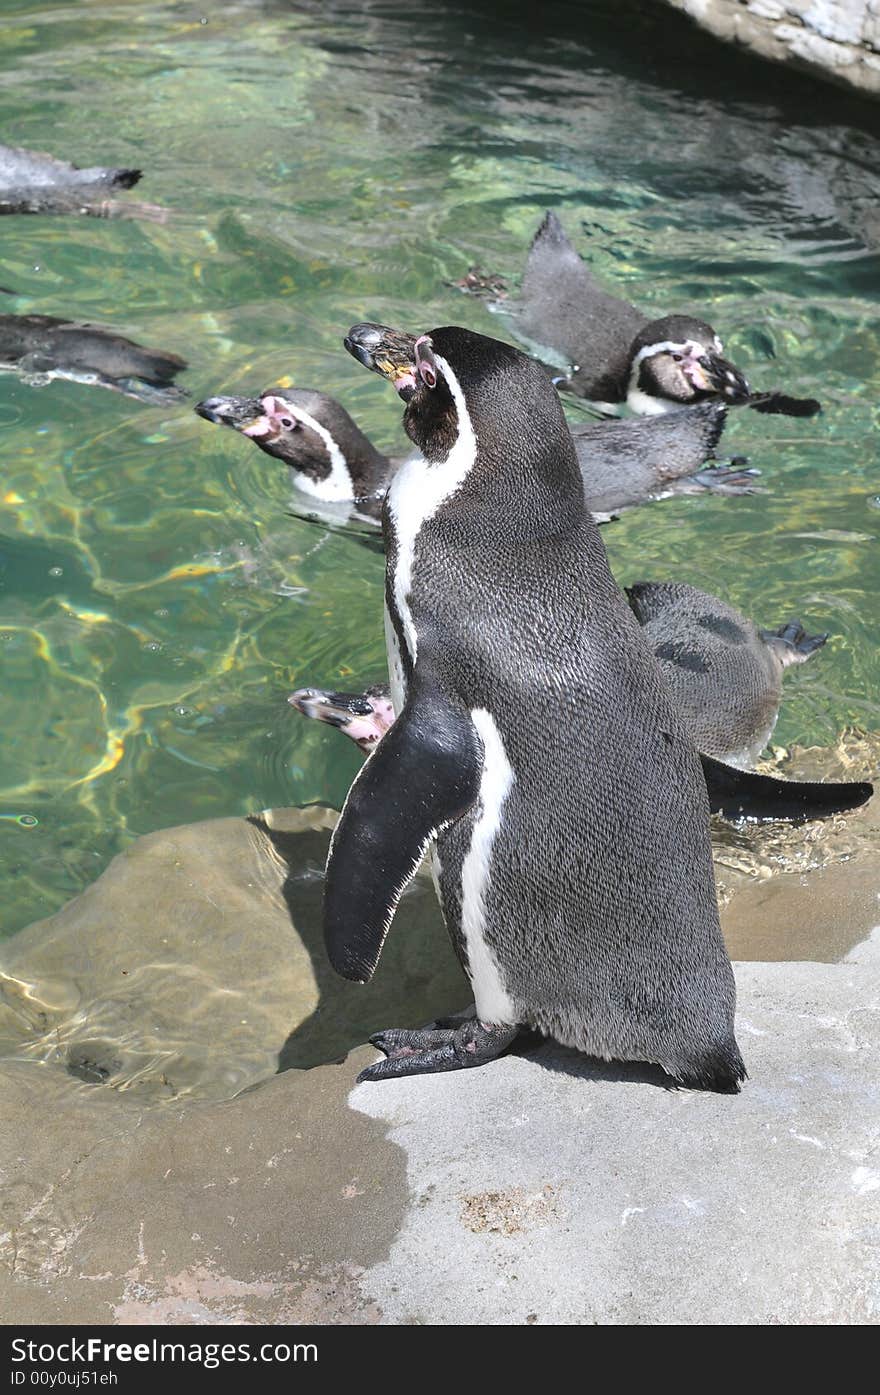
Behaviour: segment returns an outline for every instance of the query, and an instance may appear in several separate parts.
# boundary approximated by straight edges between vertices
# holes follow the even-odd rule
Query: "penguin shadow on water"
[[[325,831],[291,832],[271,827],[260,815],[251,815],[247,820],[269,841],[287,869],[281,891],[293,925],[309,955],[319,1000],[313,1014],[291,1030],[278,1055],[278,1071],[307,1068],[342,1060],[352,1050],[367,1043],[371,1034],[389,1027],[420,1027],[445,1015],[461,1013],[473,994],[455,957],[429,877],[418,875],[402,898],[377,971],[368,985],[344,981],[330,966],[324,946],[322,924],[323,872],[330,835]],[[675,1082],[658,1067],[636,1062],[604,1062],[534,1033],[523,1030],[508,1054],[527,1058],[545,1070],[591,1081],[620,1081],[675,1089]]]
[[[442,1013],[460,1010],[472,997],[448,937],[429,876],[418,875],[402,898],[377,971],[369,984],[361,985],[344,980],[331,968],[324,945],[322,922],[323,876],[330,836],[327,831],[290,832],[271,827],[260,814],[247,819],[271,845],[286,869],[281,892],[294,928],[308,953],[319,999],[314,1012],[291,1030],[278,1055],[278,1071],[309,1068],[343,1059],[349,1051],[367,1043],[371,1034],[391,1025],[419,1027]]]

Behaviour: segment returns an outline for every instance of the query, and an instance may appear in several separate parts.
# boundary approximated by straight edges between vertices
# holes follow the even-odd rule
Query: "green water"
[[[735,415],[725,445],[760,465],[767,493],[742,500],[685,497],[635,510],[603,531],[619,579],[679,577],[720,593],[765,625],[795,617],[834,636],[823,655],[788,679],[776,742],[830,745],[847,725],[876,730],[880,570],[876,412],[880,153],[874,109],[713,44],[661,7],[591,4],[514,7],[143,3],[4,4],[0,24],[1,138],[79,161],[143,166],[138,196],[169,209],[167,219],[0,218],[2,311],[50,313],[103,323],[190,361],[180,381],[194,396],[251,392],[283,377],[335,393],[383,448],[402,447],[396,397],[344,354],[339,338],[353,321],[372,318],[418,330],[453,321],[504,336],[505,321],[449,286],[474,261],[515,281],[539,215],[551,204],[603,276],[651,312],[703,306],[754,383],[824,400],[818,424]],[[171,824],[313,800],[340,803],[360,758],[334,731],[298,718],[284,700],[294,686],[364,684],[382,675],[381,557],[374,545],[295,516],[287,474],[241,438],[198,420],[186,406],[148,407],[110,392],[61,382],[39,389],[0,377],[0,653],[3,671],[0,848],[4,933],[48,913],[89,882],[136,835]]]

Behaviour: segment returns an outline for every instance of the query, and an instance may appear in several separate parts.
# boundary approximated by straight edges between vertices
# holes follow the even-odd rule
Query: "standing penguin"
[[[345,345],[363,363],[391,379],[406,401],[405,429],[421,453],[396,473],[385,505],[386,627],[394,709],[399,715],[352,785],[331,844],[325,887],[325,938],[331,963],[344,977],[369,980],[402,892],[430,846],[444,917],[475,994],[476,1016],[457,1027],[380,1032],[373,1040],[387,1056],[361,1074],[367,1079],[476,1066],[501,1054],[525,1025],[601,1058],[655,1062],[680,1083],[734,1092],[746,1073],[734,1035],[735,982],[719,926],[709,839],[709,807],[699,759],[679,720],[637,622],[610,573],[597,527],[586,509],[576,455],[557,396],[542,367],[509,346],[453,326],[416,337],[363,324],[351,330]]]

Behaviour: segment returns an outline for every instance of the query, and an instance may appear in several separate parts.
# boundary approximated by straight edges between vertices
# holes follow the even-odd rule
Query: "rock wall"
[[[717,37],[740,44],[763,57],[791,64],[872,95],[880,96],[880,0],[667,0]]]

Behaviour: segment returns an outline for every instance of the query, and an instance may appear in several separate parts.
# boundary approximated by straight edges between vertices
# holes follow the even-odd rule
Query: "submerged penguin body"
[[[104,327],[36,314],[28,315],[0,315],[0,371],[16,372],[35,385],[42,385],[56,378],[110,389],[147,403],[166,403],[184,400],[187,393],[173,382],[176,375],[188,365],[176,354],[150,349]]]
[[[796,621],[775,631],[759,630],[754,623],[720,598],[685,584],[644,582],[625,588],[630,604],[662,669],[678,710],[700,752],[741,768],[751,767],[769,741],[778,716],[784,671],[789,665],[803,663],[825,643],[827,635],[808,636]]]
[[[82,168],[45,153],[0,144],[0,214],[23,213],[90,213],[107,211],[102,205],[117,191],[133,187],[142,176],[139,169],[98,167]]]

